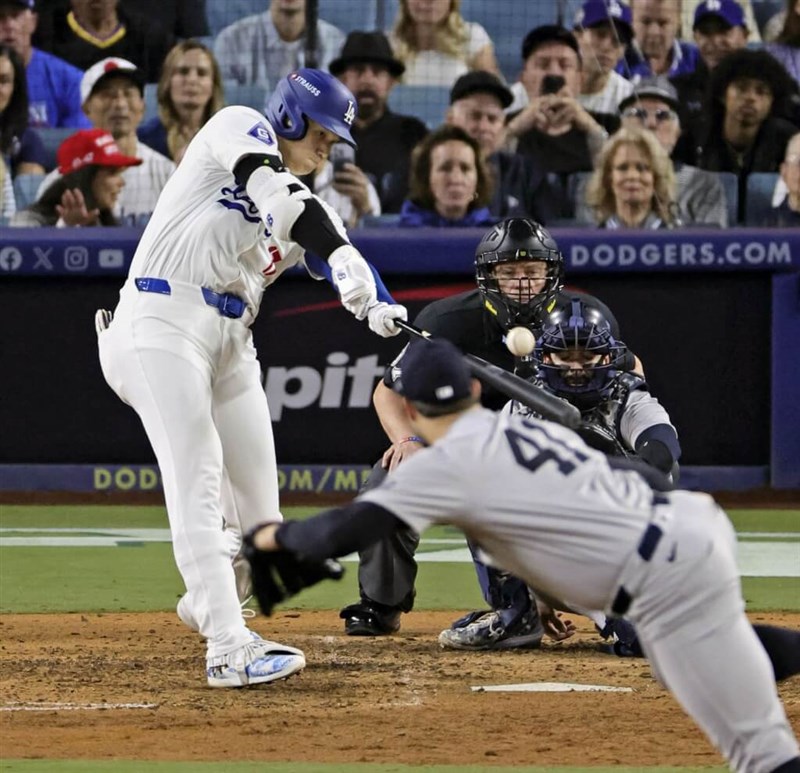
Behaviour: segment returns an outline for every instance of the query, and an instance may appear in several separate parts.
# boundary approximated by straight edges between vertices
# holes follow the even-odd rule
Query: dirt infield
[[[436,634],[454,618],[453,612],[415,612],[405,618],[401,634],[387,639],[345,638],[335,612],[283,612],[272,620],[257,619],[252,627],[264,635],[304,648],[310,666],[300,675],[282,683],[241,690],[212,690],[204,687],[203,643],[171,614],[4,615],[0,622],[0,757],[178,760],[289,760],[313,762],[400,762],[413,764],[540,765],[713,765],[721,760],[674,701],[652,678],[644,661],[618,659],[594,651],[597,640],[586,621],[578,617],[580,637],[562,645],[546,645],[542,651],[489,654],[444,652],[437,647]],[[635,692],[503,693],[469,691],[472,685],[556,682],[632,687]],[[800,733],[800,676],[782,685],[780,692],[795,730]],[[756,619],[800,628],[800,614],[760,615]],[[89,710],[92,704],[105,704],[105,710]]]

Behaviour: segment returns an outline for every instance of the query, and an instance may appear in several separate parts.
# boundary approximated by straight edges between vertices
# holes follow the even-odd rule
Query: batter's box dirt
[[[577,617],[579,638],[561,645],[548,644],[540,651],[493,653],[450,652],[439,649],[436,637],[460,612],[414,612],[404,617],[400,635],[379,639],[345,637],[336,612],[282,612],[272,619],[257,618],[252,626],[264,636],[302,647],[310,664],[303,673],[285,682],[238,690],[213,690],[204,686],[204,644],[171,614],[5,615],[0,622],[0,757],[93,758],[230,761],[237,760],[512,765],[714,765],[721,759],[670,696],[652,678],[643,660],[619,659],[594,651],[597,639],[589,622]],[[560,682],[634,688],[632,692],[471,692],[471,686],[529,683]],[[795,732],[800,732],[800,677],[779,687]],[[756,620],[800,628],[800,614],[762,615]]]

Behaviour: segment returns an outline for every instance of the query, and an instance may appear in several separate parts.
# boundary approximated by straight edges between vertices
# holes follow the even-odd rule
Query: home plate
[[[500,685],[470,686],[471,691],[476,692],[582,692],[634,692],[633,688],[611,686],[568,683],[539,682],[531,683]]]

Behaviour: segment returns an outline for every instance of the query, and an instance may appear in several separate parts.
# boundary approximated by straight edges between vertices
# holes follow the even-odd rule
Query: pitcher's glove
[[[253,531],[244,536],[243,545],[243,552],[251,568],[254,594],[264,615],[268,616],[272,614],[275,605],[294,595],[305,588],[327,579],[340,580],[345,572],[343,567],[337,560],[310,561],[302,560],[293,553],[284,550],[264,551],[255,547],[252,540]]]

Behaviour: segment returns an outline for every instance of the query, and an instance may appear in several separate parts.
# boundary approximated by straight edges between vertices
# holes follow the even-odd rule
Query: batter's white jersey
[[[303,261],[305,251],[296,243],[275,239],[270,228],[272,218],[269,212],[260,212],[243,186],[237,185],[233,172],[238,161],[247,154],[268,154],[281,158],[275,131],[261,113],[243,106],[230,106],[216,113],[191,141],[180,164],[165,186],[156,209],[145,230],[134,256],[129,276],[172,279],[224,293],[231,293],[245,300],[251,313],[249,321],[257,314],[264,288],[271,283],[285,270]],[[321,202],[329,217],[347,240],[341,220],[331,208]]]
[[[605,455],[588,447],[572,432],[552,423],[480,409],[469,411],[457,420],[445,437],[406,460],[382,485],[359,498],[381,505],[419,532],[434,523],[453,523],[481,547],[490,563],[502,557],[501,567],[526,580],[534,588],[593,609],[607,609],[619,584],[620,567],[635,548],[652,516],[653,492],[637,473],[610,469]],[[564,534],[564,516],[580,519],[582,530]]]

